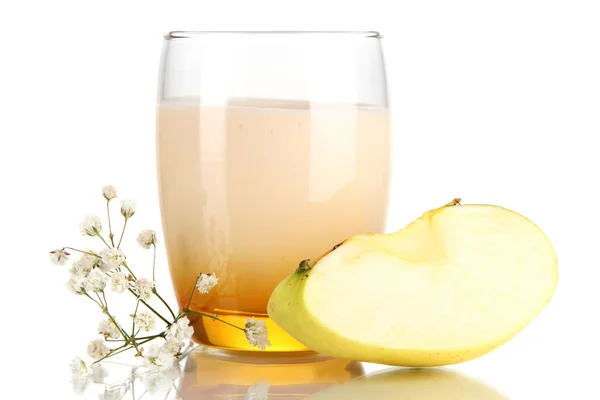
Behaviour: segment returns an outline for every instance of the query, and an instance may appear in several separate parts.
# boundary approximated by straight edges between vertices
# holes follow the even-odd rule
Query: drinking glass
[[[378,233],[384,231],[388,202],[390,163],[390,143],[385,72],[380,35],[376,32],[178,32],[165,35],[160,72],[157,111],[157,157],[162,223],[170,271],[179,306],[185,308],[199,273],[215,273],[219,283],[207,294],[194,293],[190,308],[217,316],[230,323],[243,328],[248,317],[265,320],[272,345],[265,350],[271,352],[310,351],[269,320],[265,309],[271,292],[280,281],[295,270],[301,260],[316,257],[350,236],[368,232]],[[220,349],[256,351],[246,340],[243,332],[209,317],[190,315],[195,342]]]

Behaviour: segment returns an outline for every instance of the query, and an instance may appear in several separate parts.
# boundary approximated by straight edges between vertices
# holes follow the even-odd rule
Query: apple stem
[[[453,206],[460,205],[461,199],[462,198],[455,198],[450,202],[444,205],[443,207],[449,207]]]
[[[306,271],[310,270],[315,263],[310,260],[311,259],[307,259],[300,262],[299,266],[296,271],[298,273],[303,273]]]

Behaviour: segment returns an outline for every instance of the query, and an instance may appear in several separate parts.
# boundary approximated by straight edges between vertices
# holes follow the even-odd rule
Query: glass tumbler
[[[229,323],[242,327],[249,316],[265,320],[271,343],[266,352],[310,351],[269,320],[266,309],[271,292],[280,281],[295,270],[301,260],[318,256],[334,245],[353,235],[369,232],[383,232],[387,213],[391,156],[385,72],[380,35],[376,32],[179,32],[165,35],[160,72],[157,108],[157,159],[162,223],[170,271],[179,306],[183,308],[187,303],[199,273],[215,273],[220,282],[207,294],[194,293],[190,309],[217,315]],[[248,344],[243,332],[209,317],[190,315],[196,342],[206,346],[229,350],[260,351]]]

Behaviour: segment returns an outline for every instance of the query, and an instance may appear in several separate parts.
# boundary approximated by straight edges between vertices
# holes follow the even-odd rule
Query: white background
[[[600,114],[600,9],[596,1],[345,1],[339,0],[267,1],[53,1],[3,1],[0,6],[0,141],[2,272],[0,283],[3,358],[6,398],[70,398],[68,362],[75,355],[82,354],[101,316],[88,304],[65,290],[66,270],[47,262],[47,251],[65,244],[87,245],[77,230],[83,214],[103,212],[98,188],[112,182],[124,197],[136,198],[139,211],[132,220],[132,233],[145,226],[160,229],[154,155],[154,106],[162,34],[170,30],[380,30],[383,34],[395,138],[395,155],[389,229],[399,228],[429,209],[460,195],[466,203],[494,203],[527,215],[549,235],[559,257],[560,283],[552,301],[542,314],[511,342],[483,358],[453,368],[482,379],[512,399],[598,399],[600,294],[597,288],[600,278],[599,154]],[[172,301],[165,257],[161,252],[159,280]],[[149,254],[135,248],[131,236],[128,255],[143,260]]]

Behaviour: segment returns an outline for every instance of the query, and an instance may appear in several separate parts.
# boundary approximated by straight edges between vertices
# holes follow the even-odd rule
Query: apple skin
[[[441,349],[437,350],[414,348],[395,348],[374,343],[367,343],[351,339],[333,330],[308,310],[305,297],[307,284],[316,270],[320,268],[320,262],[343,248],[370,243],[386,253],[395,248],[406,250],[405,254],[410,258],[423,251],[427,252],[429,257],[436,257],[436,248],[432,241],[419,241],[418,237],[432,226],[432,219],[447,206],[429,211],[400,231],[391,234],[371,235],[361,235],[351,238],[336,246],[317,261],[303,260],[297,270],[279,283],[271,295],[267,309],[269,317],[292,336],[310,349],[328,356],[390,365],[412,367],[430,367],[452,365],[477,358],[495,349],[510,340],[537,316],[549,301],[556,287],[558,276],[556,257],[552,248],[548,241],[554,265],[548,265],[549,284],[543,295],[547,297],[539,301],[540,307],[526,319],[501,336],[497,336],[492,340],[475,345],[452,349]],[[463,205],[462,207],[496,207],[531,222],[524,217],[500,207],[484,205]],[[539,232],[545,238],[541,230],[531,223]],[[406,245],[395,245],[396,240]],[[419,249],[419,246],[432,247]],[[373,304],[373,308],[377,309],[377,304]],[[383,236],[383,240],[376,239]]]

